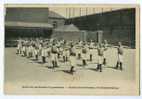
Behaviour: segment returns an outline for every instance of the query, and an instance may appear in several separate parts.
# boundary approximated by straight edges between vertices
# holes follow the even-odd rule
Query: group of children
[[[40,58],[41,59],[43,64],[47,62],[45,61],[50,61],[52,64],[53,69],[57,67],[59,67],[59,59],[62,59],[64,63],[70,62],[70,67],[69,72],[71,73],[75,72],[75,68],[77,65],[76,60],[78,60],[78,59],[82,61],[82,66],[87,66],[88,55],[89,57],[89,61],[93,61],[93,58],[94,50],[97,50],[98,54],[98,61],[96,70],[102,72],[102,65],[106,65],[106,56],[104,52],[107,50],[108,50],[109,45],[108,47],[107,39],[106,41],[105,39],[103,43],[96,43],[92,41],[92,40],[88,42],[84,41],[76,41],[78,42],[72,41],[59,40],[51,39],[34,39],[36,40],[30,39],[22,39],[18,40],[17,50],[17,54],[19,54],[23,56],[24,57],[32,58],[34,57],[37,62]],[[123,47],[120,41],[118,44],[117,50],[118,60],[116,65],[115,68],[116,69],[120,68],[120,70],[122,70],[123,60]],[[47,58],[49,59],[51,60],[47,60]]]

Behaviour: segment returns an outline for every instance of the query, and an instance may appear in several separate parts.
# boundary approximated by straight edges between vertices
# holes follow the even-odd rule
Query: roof
[[[54,31],[58,31],[71,32],[80,32],[80,31],[75,25],[71,24],[69,25],[64,25],[59,27],[55,29],[54,30]]]
[[[57,13],[49,10],[49,17],[52,18],[64,18],[62,19],[66,18]]]
[[[42,23],[48,23],[48,17],[49,19],[52,18],[61,19],[65,19],[64,17],[57,13],[49,10],[48,8],[21,8],[23,7],[19,8],[19,7],[17,8],[7,8],[6,10],[5,21],[15,21],[30,22],[34,22],[39,23],[37,22]]]
[[[5,26],[9,26],[22,27],[43,27],[48,28],[52,28],[54,27],[50,24],[46,23],[40,23],[26,22],[21,22],[17,21],[19,22],[11,21],[7,21],[9,22],[5,22]]]

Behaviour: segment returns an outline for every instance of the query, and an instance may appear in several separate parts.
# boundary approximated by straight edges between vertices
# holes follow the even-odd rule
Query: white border
[[[66,99],[66,98],[70,99],[74,98],[75,99],[79,98],[86,99],[86,98],[89,99],[97,98],[102,99],[106,98],[109,99],[114,99],[112,98],[118,99],[122,98],[123,99],[138,98],[142,98],[142,96],[138,97],[140,96],[132,96],[134,97],[128,96],[123,97],[119,96],[42,96],[38,95],[34,96],[19,96],[11,95],[13,96],[9,95],[7,96],[3,94],[3,86],[4,70],[4,8],[3,10],[4,6],[4,3],[45,3],[43,4],[48,3],[46,4],[53,3],[51,4],[56,3],[80,3],[84,4],[85,3],[90,4],[94,3],[95,4],[140,4],[140,0],[7,0],[3,1],[5,0],[0,0],[0,99],[18,99],[18,98],[22,99],[26,98],[27,99],[38,99],[42,98],[47,99],[47,98],[60,99]],[[142,42],[140,38],[140,47],[142,46]],[[140,30],[141,28],[142,30],[142,25],[140,25]],[[140,9],[141,13],[139,14],[142,14],[142,9],[141,11]],[[141,77],[142,79],[142,72],[140,78]],[[142,35],[139,36],[142,38]],[[142,23],[142,22],[141,20],[140,24]],[[140,58],[142,55],[141,53]],[[140,68],[141,70],[142,71],[142,68]],[[142,59],[140,60],[141,62],[142,60]],[[142,82],[141,83],[142,85]]]
[[[35,1],[31,0],[19,0],[21,1],[17,0],[5,0],[5,3],[80,3],[78,4],[83,3],[92,3],[99,4],[110,3],[108,4],[113,3],[113,4],[116,3],[124,3],[122,4],[127,3],[125,4],[129,3],[132,4],[137,3],[140,1],[138,0],[33,0]]]

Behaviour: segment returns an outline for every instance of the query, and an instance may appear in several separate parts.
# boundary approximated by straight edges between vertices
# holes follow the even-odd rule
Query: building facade
[[[113,11],[99,13],[90,15],[77,17],[68,19],[66,20],[66,24],[68,24],[72,23],[77,26],[80,30],[84,30],[88,31],[87,34],[87,40],[94,39],[89,37],[93,37],[95,40],[97,36],[95,36],[95,31],[100,30],[104,31],[103,32],[103,39],[109,40],[108,41],[108,42],[113,44],[117,44],[117,42],[121,41],[123,44],[128,46],[135,47],[135,8],[131,8],[127,9],[121,9]],[[93,32],[94,32],[94,36],[93,36]]]
[[[65,18],[58,14],[49,10],[48,8],[21,8],[17,7],[19,8],[6,8],[5,23],[5,34],[6,38],[10,38],[25,37],[51,37],[53,29],[58,27],[59,26],[64,25],[65,21]]]

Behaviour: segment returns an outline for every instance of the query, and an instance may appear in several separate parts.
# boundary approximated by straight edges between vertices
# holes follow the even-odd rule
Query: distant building
[[[95,33],[95,31],[100,30],[104,31],[103,32],[103,39],[109,40],[108,41],[108,42],[113,44],[117,44],[118,40],[119,41],[123,42],[121,43],[128,46],[135,47],[135,8],[129,8],[127,9],[121,9],[113,11],[98,13],[90,15],[77,17],[68,19],[66,20],[66,24],[71,24],[71,23],[75,25],[81,30],[86,30],[87,32],[86,39],[89,40],[94,38],[94,40],[98,38],[97,37]],[[94,35],[93,33],[94,31]]]
[[[53,28],[58,28],[56,27],[63,26],[65,23],[65,18],[62,16],[52,11],[49,11],[48,22],[48,23],[53,25]]]
[[[65,18],[58,14],[54,12],[48,10],[50,9],[47,8],[8,8],[6,9],[5,24],[5,34],[6,38],[10,38],[25,37],[50,37],[52,33],[53,28],[58,28],[56,27],[60,26],[64,25],[65,21]]]
[[[75,25],[71,24],[67,25],[64,25],[54,29],[53,31],[52,38],[60,40],[64,39],[65,40],[74,40],[79,41],[77,40],[82,40],[82,38],[83,32],[78,29]]]
[[[52,11],[51,11],[47,8],[22,8],[17,7],[19,8],[8,8],[6,9],[5,22],[5,33],[6,39],[12,38],[25,37],[44,37],[48,38],[52,37],[60,39],[66,39],[71,40],[69,39],[78,40],[88,40],[88,41],[92,40],[101,42],[105,38],[109,43],[113,44],[117,44],[117,42],[121,41],[122,43],[123,44],[128,46],[135,47],[135,8],[123,9],[115,10],[107,12],[98,13],[90,15],[83,16],[71,18],[67,19],[60,15]],[[100,31],[101,29],[103,35],[98,35],[98,30]]]

